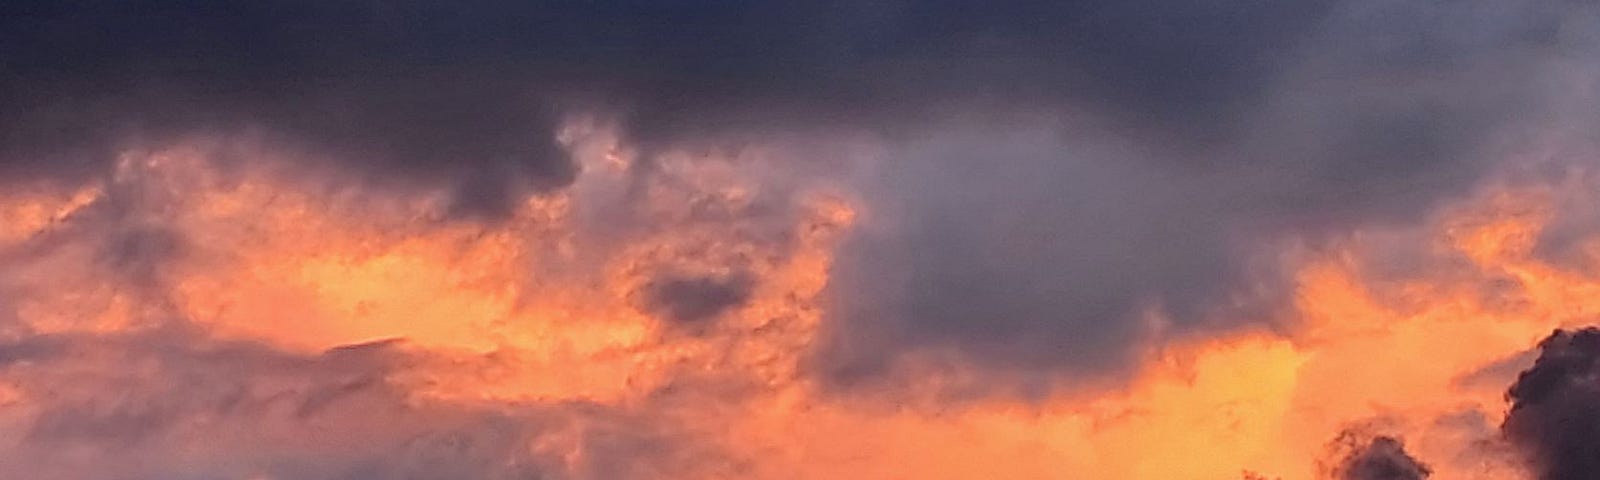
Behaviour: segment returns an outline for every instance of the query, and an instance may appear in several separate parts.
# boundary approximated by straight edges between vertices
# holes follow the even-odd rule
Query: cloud
[[[688,324],[710,321],[727,311],[745,303],[751,295],[752,283],[756,280],[750,275],[742,272],[723,276],[679,276],[667,275],[645,287],[644,302],[647,308],[674,322]]]
[[[613,119],[640,175],[650,175],[662,157],[707,146],[733,149],[801,138],[823,144],[868,140],[880,154],[831,176],[884,225],[863,229],[836,263],[835,304],[818,364],[835,378],[880,378],[914,353],[948,354],[985,367],[1056,379],[1124,372],[1141,344],[1262,323],[1281,316],[1288,277],[1275,254],[1286,244],[1316,245],[1367,224],[1411,221],[1475,184],[1533,134],[1594,99],[1581,97],[1584,59],[1594,51],[1593,8],[1580,2],[1476,1],[1459,4],[1365,0],[1179,2],[1087,0],[1065,2],[849,1],[727,3],[438,1],[217,3],[132,2],[7,6],[0,16],[0,182],[78,182],[113,174],[117,155],[202,137],[247,138],[271,147],[299,174],[410,195],[445,193],[451,219],[505,219],[526,197],[562,191],[582,173],[560,138],[569,117],[591,115]],[[183,253],[184,240],[135,224],[104,258],[134,272],[154,270],[134,257]],[[706,302],[657,301],[671,317],[703,317],[737,302],[738,293],[695,287],[683,297]],[[796,164],[831,162],[799,154]]]
[[[1048,110],[1087,108],[1157,136],[1199,139],[1234,124],[1234,113],[1260,98],[1283,62],[1337,4],[1245,1],[1189,6],[1158,2],[1077,1],[1051,5],[993,5],[968,2],[762,2],[668,7],[652,2],[404,2],[282,2],[269,6],[240,2],[191,6],[141,1],[101,5],[10,6],[0,30],[11,54],[1,68],[6,93],[0,149],[8,175],[90,174],[125,146],[168,142],[177,135],[256,132],[281,145],[308,149],[370,174],[447,182],[461,189],[465,209],[497,208],[495,194],[561,187],[575,174],[572,162],[554,141],[560,118],[576,110],[605,110],[624,118],[630,140],[646,146],[698,141],[733,132],[834,131],[856,127],[896,133],[971,105],[1006,110],[1036,105]]]
[[[1351,449],[1334,469],[1333,477],[1342,480],[1421,480],[1430,476],[1431,470],[1405,452],[1403,443],[1397,439],[1386,436],[1377,436],[1360,442],[1347,435],[1342,435],[1338,442],[1345,442]]]
[[[1129,128],[1106,114],[960,118],[899,144],[860,185],[871,218],[846,248],[834,274],[838,295],[829,350],[818,363],[842,380],[890,376],[908,351],[961,357],[1008,372],[1029,371],[1080,378],[1127,370],[1141,345],[1284,320],[1292,283],[1284,252],[1325,246],[1354,231],[1421,223],[1443,203],[1463,197],[1491,173],[1516,166],[1516,154],[1536,142],[1591,145],[1582,135],[1556,138],[1535,133],[1591,124],[1592,118],[1570,117],[1567,102],[1593,102],[1584,89],[1512,79],[1533,70],[1586,85],[1592,80],[1575,57],[1595,50],[1588,28],[1565,20],[1595,13],[1587,7],[1568,3],[1480,2],[1447,6],[1413,2],[1355,1],[1323,5],[1315,21],[1293,29],[1286,53],[1248,59],[1270,73],[1228,85],[1241,90],[1226,105],[1189,119],[1204,126]],[[1190,142],[1181,133],[1229,124]],[[1178,106],[1127,104],[1121,113]],[[1231,33],[1197,41],[1209,46],[1226,45]],[[1233,27],[1255,31],[1269,27],[1243,22]]]
[[[1591,327],[1575,330],[1558,330],[1539,343],[1540,353],[1532,367],[1521,373],[1507,392],[1511,407],[1502,427],[1505,435],[1528,459],[1537,478],[1544,480],[1559,480],[1583,478],[1600,469],[1595,453],[1600,451],[1600,425],[1593,420],[1600,417],[1600,386],[1595,383],[1596,360],[1600,358],[1600,329]]]
[[[410,382],[426,358],[394,341],[349,345],[310,355],[289,353],[256,343],[210,339],[197,330],[166,329],[130,334],[40,336],[0,346],[7,391],[29,403],[26,407],[9,406],[4,413],[7,446],[1,453],[7,464],[41,478],[644,478],[662,478],[687,469],[678,452],[692,453],[698,461],[711,461],[693,439],[652,414],[586,404],[472,405],[436,401],[416,395]]]

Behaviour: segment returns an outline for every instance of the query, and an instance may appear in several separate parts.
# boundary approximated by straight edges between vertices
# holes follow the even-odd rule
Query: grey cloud
[[[737,272],[722,276],[686,276],[665,274],[645,287],[643,302],[648,309],[674,322],[686,324],[698,323],[712,320],[731,309],[738,307],[749,299],[755,280],[751,275]]]
[[[830,343],[817,365],[844,381],[890,376],[904,351],[928,350],[1050,378],[1061,374],[1102,375],[1127,368],[1153,311],[1166,319],[1165,336],[1203,334],[1280,316],[1292,280],[1275,254],[1288,244],[1317,248],[1354,229],[1425,222],[1443,202],[1460,198],[1534,141],[1536,131],[1579,127],[1563,102],[1585,98],[1581,87],[1563,87],[1539,77],[1570,78],[1570,68],[1595,51],[1590,25],[1570,19],[1593,18],[1594,8],[1573,2],[1472,2],[1448,5],[1424,2],[1340,1],[1298,38],[1293,54],[1274,58],[1275,71],[1238,110],[1194,120],[1238,125],[1198,143],[1179,141],[1112,123],[1063,117],[958,120],[889,151],[880,171],[863,182],[869,209],[890,226],[864,226],[835,267],[836,298]]]
[[[1553,267],[1565,269],[1575,273],[1591,272],[1596,263],[1585,252],[1586,237],[1600,229],[1600,216],[1592,208],[1600,198],[1596,197],[1596,180],[1592,175],[1578,173],[1559,176],[1546,174],[1524,181],[1528,183],[1540,182],[1550,194],[1552,210],[1549,222],[1542,227],[1532,253],[1537,257]],[[1588,154],[1578,150],[1577,152],[1559,152],[1563,155],[1583,156]]]
[[[157,227],[131,227],[112,234],[101,252],[101,259],[108,264],[113,271],[122,272],[137,282],[147,283],[157,280],[162,266],[180,256],[184,247],[184,239],[176,233]]]

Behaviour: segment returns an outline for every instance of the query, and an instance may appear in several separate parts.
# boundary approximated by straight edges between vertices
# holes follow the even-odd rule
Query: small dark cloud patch
[[[1333,478],[1337,480],[1422,480],[1431,476],[1431,469],[1413,457],[1405,451],[1403,442],[1396,438],[1382,435],[1364,439],[1347,431],[1334,441],[1347,451],[1344,456],[1333,469]]]
[[[1351,426],[1343,430],[1327,444],[1325,457],[1317,462],[1318,471],[1317,478],[1328,480],[1424,480],[1432,474],[1432,469],[1407,452],[1403,441],[1396,437],[1373,433],[1376,424],[1364,423]],[[1280,480],[1282,478],[1251,470],[1241,472],[1241,480]]]
[[[669,275],[651,282],[644,290],[644,306],[650,311],[677,324],[693,325],[712,321],[727,312],[743,305],[748,301],[754,288],[755,278],[748,273],[738,272],[725,275],[693,275],[679,276]]]
[[[163,267],[179,258],[185,249],[185,239],[180,235],[167,229],[157,227],[143,226],[124,229],[111,234],[101,252],[101,257],[114,271],[121,272],[137,282],[148,283],[158,280]]]

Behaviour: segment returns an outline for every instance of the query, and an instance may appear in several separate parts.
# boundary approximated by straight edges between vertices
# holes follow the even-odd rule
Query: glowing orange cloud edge
[[[781,229],[789,244],[729,232],[753,228],[736,219],[697,221],[691,207],[739,210],[764,186],[748,160],[702,159],[664,162],[664,180],[646,186],[648,224],[598,252],[585,236],[582,213],[627,186],[613,139],[592,132],[574,147],[586,168],[575,187],[529,200],[513,218],[496,225],[444,222],[429,215],[438,200],[348,196],[249,170],[232,179],[206,163],[203,148],[129,156],[109,184],[68,192],[8,192],[0,202],[0,246],[17,252],[113,193],[153,223],[180,230],[188,238],[184,257],[160,272],[170,295],[157,301],[124,280],[96,278],[94,253],[67,245],[23,262],[32,294],[15,310],[34,332],[137,330],[152,313],[190,318],[221,337],[257,340],[291,350],[314,352],[341,345],[397,338],[427,359],[404,379],[418,401],[482,404],[576,400],[626,408],[662,391],[706,389],[677,407],[672,417],[714,437],[741,464],[690,468],[697,478],[1031,478],[1192,479],[1237,478],[1246,470],[1286,479],[1315,479],[1325,471],[1328,441],[1346,428],[1364,423],[1401,438],[1443,478],[1522,478],[1513,464],[1468,450],[1487,433],[1439,421],[1476,415],[1492,428],[1503,414],[1503,383],[1462,380],[1528,347],[1554,327],[1582,323],[1600,306],[1600,281],[1543,262],[1532,254],[1533,240],[1549,218],[1547,192],[1495,189],[1443,215],[1430,234],[1434,252],[1468,258],[1469,268],[1378,283],[1362,270],[1361,236],[1300,266],[1288,334],[1252,330],[1152,347],[1135,379],[1122,389],[1029,402],[997,398],[936,409],[897,406],[880,397],[842,398],[822,394],[799,365],[818,340],[830,264],[839,241],[863,212],[846,194],[824,188],[802,189],[793,201],[799,214]],[[751,299],[715,323],[692,332],[664,322],[640,307],[636,293],[655,271],[721,273],[734,264],[760,279]],[[0,382],[0,410],[24,409],[39,394]],[[533,445],[581,463],[582,443],[563,444],[559,434]],[[1481,284],[1509,281],[1511,297],[1483,296]]]

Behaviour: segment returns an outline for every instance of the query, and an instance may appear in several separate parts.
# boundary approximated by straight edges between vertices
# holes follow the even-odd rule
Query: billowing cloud
[[[1450,6],[1411,2],[1341,2],[1296,32],[1293,48],[1267,62],[1273,73],[1257,83],[1234,84],[1246,95],[1228,115],[1212,112],[1196,123],[1238,127],[1207,133],[1203,142],[1175,141],[1171,135],[1128,129],[1104,120],[1008,122],[990,119],[961,123],[888,154],[880,172],[864,188],[885,225],[866,229],[840,266],[841,306],[835,368],[849,376],[883,370],[904,347],[953,350],[1010,367],[1090,373],[1126,367],[1141,342],[1238,325],[1240,320],[1277,318],[1290,281],[1277,256],[1291,245],[1322,245],[1354,229],[1419,221],[1442,202],[1459,198],[1531,143],[1589,146],[1586,136],[1550,137],[1551,130],[1593,124],[1589,116],[1574,119],[1564,102],[1592,102],[1592,79],[1572,57],[1595,51],[1590,35],[1564,20],[1587,10],[1541,3],[1472,3]],[[1579,79],[1573,90],[1543,83]],[[1534,71],[1532,84],[1511,76]]]
[[[1593,204],[1600,9],[1583,1],[1079,1],[550,2],[391,0],[179,3],[132,1],[0,6],[0,438],[0,462],[46,478],[1052,478],[1229,478],[1247,470],[1287,478],[1524,478],[1523,453],[1547,479],[1584,476],[1582,424],[1586,330],[1557,333],[1535,354],[1517,355],[1549,330],[1593,322],[1600,253]],[[1391,418],[1381,435],[1339,437],[1351,420]],[[1322,452],[1329,437],[1348,447],[1330,459]]]
[[[662,5],[657,2],[301,2],[188,6],[148,2],[14,7],[5,15],[1,160],[10,178],[102,175],[119,151],[158,148],[199,136],[249,137],[294,160],[307,173],[449,197],[451,217],[504,219],[524,197],[566,187],[580,168],[560,142],[563,121],[582,115],[613,119],[640,175],[673,149],[731,148],[799,136],[822,142],[869,141],[879,153],[829,176],[860,188],[867,208],[886,220],[852,244],[840,269],[836,333],[820,364],[844,377],[874,375],[909,351],[949,351],[998,366],[1077,374],[1126,370],[1141,342],[1272,315],[1285,299],[1286,275],[1263,250],[1298,241],[1317,242],[1362,224],[1410,220],[1474,184],[1493,164],[1567,111],[1595,37],[1581,20],[1595,13],[1580,2],[1472,2],[1456,5],[1371,0],[1207,3],[1079,1],[1045,5],[993,5],[968,2],[837,2]]]
[[[1585,478],[1600,470],[1600,426],[1593,420],[1600,411],[1600,393],[1595,382],[1596,359],[1600,357],[1600,329],[1587,328],[1579,330],[1555,332],[1539,344],[1540,353],[1533,366],[1519,375],[1517,382],[1507,391],[1511,406],[1503,427],[1507,437],[1526,453],[1540,480],[1552,480]]]

